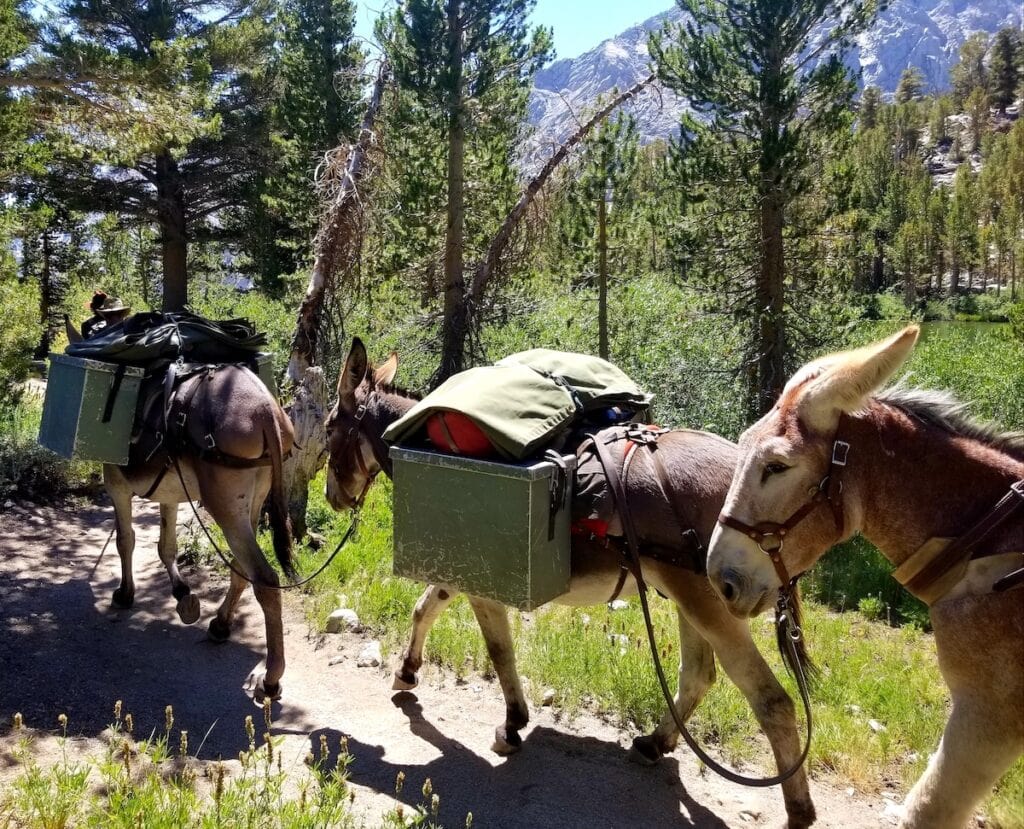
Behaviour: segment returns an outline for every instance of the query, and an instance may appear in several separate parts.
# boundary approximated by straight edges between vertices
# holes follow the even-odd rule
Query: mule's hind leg
[[[193,624],[198,620],[200,613],[200,604],[197,597],[192,594],[190,588],[181,577],[177,565],[176,525],[178,508],[178,504],[160,503],[160,532],[158,546],[158,554],[168,573],[172,588],[172,594],[177,601],[177,611],[182,622],[186,624]]]
[[[1014,719],[1012,708],[1020,704],[1010,705],[1009,716],[1001,716],[999,707],[990,697],[981,696],[954,698],[952,711],[937,751],[931,758],[926,771],[913,787],[907,798],[901,829],[962,829],[967,823],[972,811],[1024,749],[1024,737]]]
[[[249,583],[243,576],[234,571],[240,567],[236,559],[232,561],[233,566],[230,572],[230,583],[224,599],[221,604],[215,616],[211,621],[208,628],[208,634],[211,640],[218,642],[226,642],[230,636],[231,626],[234,613],[241,595]]]
[[[710,645],[686,619],[677,605],[680,656],[678,689],[674,699],[675,710],[680,720],[686,722],[715,680],[715,667],[714,654]],[[680,736],[678,728],[670,710],[666,710],[658,726],[652,734],[635,738],[632,745],[631,759],[647,764],[653,764],[676,747]]]
[[[515,662],[515,653],[505,606],[495,601],[474,596],[467,596],[481,629],[489,655],[499,679],[506,705],[506,722],[496,729],[492,750],[499,754],[510,754],[520,749],[522,741],[518,731],[528,724],[529,714]]]
[[[459,593],[448,585],[429,585],[420,597],[414,608],[410,640],[400,667],[394,673],[393,690],[410,690],[416,687],[418,683],[417,673],[423,662],[423,649],[427,635],[440,614]]]
[[[135,535],[132,523],[132,493],[130,487],[118,468],[109,464],[103,464],[104,485],[112,501],[115,519],[116,545],[121,563],[121,579],[119,587],[113,593],[112,602],[116,607],[129,608],[133,605],[135,592],[133,573],[133,554],[135,543]]]

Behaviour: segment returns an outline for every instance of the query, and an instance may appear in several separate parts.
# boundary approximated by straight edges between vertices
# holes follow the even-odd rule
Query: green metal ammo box
[[[77,458],[117,464],[126,464],[139,390],[144,373],[142,368],[125,366],[118,382],[118,365],[110,363],[60,354],[51,354],[39,438],[41,445],[66,458]]]
[[[391,453],[394,483],[394,574],[432,583],[447,583],[465,592],[498,601],[522,610],[531,610],[568,591],[570,575],[570,519],[576,456],[563,456],[564,472],[551,460],[507,464],[393,446]]]
[[[145,369],[124,365],[122,375],[118,381],[119,364],[60,354],[51,354],[38,443],[63,457],[97,461],[122,465],[127,463],[139,392]],[[260,352],[256,357],[258,376],[276,398],[276,388],[272,354]]]

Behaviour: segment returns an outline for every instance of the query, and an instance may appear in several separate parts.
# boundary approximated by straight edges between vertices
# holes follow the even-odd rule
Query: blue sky
[[[533,23],[552,27],[554,31],[554,43],[558,58],[574,57],[588,50],[604,40],[652,16],[673,7],[673,0],[538,0],[532,16]],[[393,6],[386,0],[358,0],[357,34],[369,38],[372,34],[373,22],[383,8]]]

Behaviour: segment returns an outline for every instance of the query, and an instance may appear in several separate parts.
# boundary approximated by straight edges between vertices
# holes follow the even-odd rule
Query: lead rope
[[[795,645],[802,634],[798,626],[792,626],[792,610],[789,603],[789,589],[782,590],[776,610],[777,630],[785,633],[788,651],[795,667],[795,676],[804,708],[807,726],[806,740],[800,756],[792,767],[774,776],[759,778],[745,777],[720,764],[708,755],[689,732],[677,711],[662,667],[646,595],[646,587],[640,566],[638,537],[627,504],[625,491],[607,447],[595,436],[594,444],[610,485],[627,537],[630,569],[636,581],[647,634],[657,677],[672,718],[685,742],[703,763],[728,781],[751,787],[769,787],[785,782],[801,768],[808,754],[812,731],[812,719],[806,678]]]

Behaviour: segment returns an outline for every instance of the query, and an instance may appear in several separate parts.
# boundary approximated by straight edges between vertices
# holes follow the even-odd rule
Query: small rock
[[[329,659],[328,664],[329,666],[333,666],[342,663],[347,659],[343,656],[336,656]]]
[[[552,688],[547,688],[543,694],[541,704],[546,707],[553,705],[556,697],[556,691]]]
[[[874,719],[869,719],[868,724],[872,731],[878,733],[886,730],[886,728],[883,724],[878,721]]]
[[[976,814],[974,817],[975,822],[978,827],[987,827],[987,819],[985,815],[981,814]]]
[[[591,623],[591,617],[585,613],[580,615],[582,626],[586,627]]]
[[[862,710],[860,706],[855,704],[849,704],[845,706],[846,713],[856,714],[860,714]]]
[[[382,663],[382,658],[380,644],[377,640],[372,640],[365,645],[356,658],[356,665],[359,667],[379,667]]]
[[[855,789],[853,787],[849,787],[845,789],[846,796],[853,797],[855,793]]]
[[[5,509],[9,509],[13,507],[15,503],[11,500],[5,500],[4,505]]]
[[[759,820],[761,815],[760,811],[748,808],[740,811],[739,816],[744,822],[755,822]]]
[[[343,630],[347,630],[358,633],[363,629],[358,616],[354,610],[347,608],[340,608],[332,612],[329,616],[326,625],[326,631],[329,633],[338,633]]]
[[[608,604],[609,609],[613,611],[622,610],[626,609],[629,606],[627,601],[619,599],[616,599],[609,603]]]
[[[890,801],[887,801],[883,812],[882,817],[885,821],[891,824],[897,824],[902,817],[904,811],[903,807]]]

